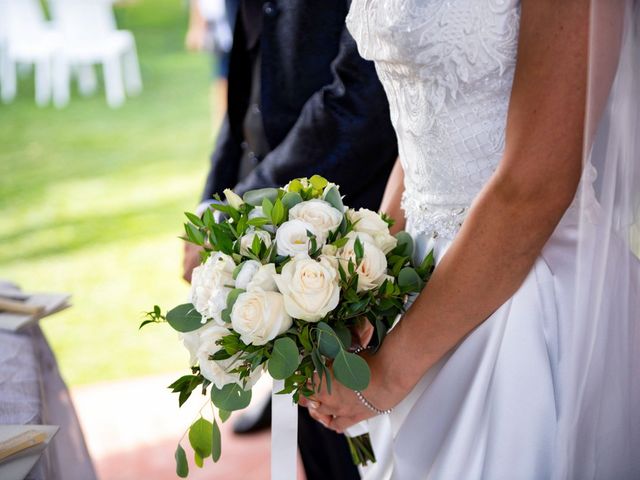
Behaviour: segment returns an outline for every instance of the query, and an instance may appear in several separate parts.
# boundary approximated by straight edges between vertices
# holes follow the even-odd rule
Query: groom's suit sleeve
[[[377,77],[373,63],[365,60],[359,55],[355,41],[344,27],[338,53],[331,66],[333,81],[312,95],[305,104],[295,124],[281,143],[268,154],[252,172],[235,186],[234,190],[240,194],[255,188],[284,185],[292,178],[319,174],[340,185],[343,192],[352,196],[361,194],[382,175],[387,177],[391,166],[389,159],[395,159],[397,152],[395,136],[389,118],[389,106],[382,86]]]
[[[241,141],[234,137],[229,124],[228,115],[225,115],[218,134],[215,147],[211,156],[211,166],[202,197],[202,202],[210,202],[215,193],[222,194],[223,189],[232,187],[237,181],[239,160],[242,154]]]

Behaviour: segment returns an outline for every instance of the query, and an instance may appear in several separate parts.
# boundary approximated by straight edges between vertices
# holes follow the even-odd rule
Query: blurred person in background
[[[189,24],[185,40],[185,46],[190,51],[196,52],[205,51],[215,59],[213,75],[220,93],[216,100],[221,105],[225,105],[227,94],[227,81],[229,69],[229,61],[232,43],[233,29],[238,9],[239,0],[190,0]]]
[[[349,0],[326,0],[322,2],[241,0],[235,28],[230,61],[227,112],[218,136],[199,211],[203,212],[214,195],[229,187],[240,195],[255,188],[282,186],[293,178],[319,174],[340,185],[350,205],[378,210],[388,177],[397,156],[396,140],[390,121],[388,104],[372,63],[361,58],[353,39],[346,29],[345,20],[350,4]],[[300,408],[298,443],[308,480],[359,478],[344,437],[328,430],[310,418],[306,409]],[[271,408],[265,408],[266,400],[257,411],[245,413],[234,426],[236,431],[254,431],[269,424]],[[192,269],[200,263],[198,248],[187,243],[185,247],[184,278],[190,282]]]

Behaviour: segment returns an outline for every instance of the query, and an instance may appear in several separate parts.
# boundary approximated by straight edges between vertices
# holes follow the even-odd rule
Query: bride
[[[624,81],[638,74],[638,54],[627,42],[638,39],[638,0],[590,2],[586,0],[353,0],[347,24],[365,58],[373,59],[387,94],[401,155],[389,181],[382,208],[396,218],[406,217],[406,228],[416,239],[417,258],[434,248],[438,264],[431,281],[376,353],[362,352],[372,371],[371,383],[360,398],[334,381],[332,394],[321,393],[306,403],[313,417],[338,433],[368,418],[378,461],[365,478],[424,479],[640,479],[638,367],[639,323],[637,258],[630,253],[626,232],[637,219],[638,178],[637,138],[638,96],[626,97],[638,85]],[[624,21],[632,33],[620,38]],[[622,141],[636,147],[616,148]]]

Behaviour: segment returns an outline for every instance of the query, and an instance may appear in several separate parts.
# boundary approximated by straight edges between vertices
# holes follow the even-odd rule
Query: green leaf
[[[273,208],[273,202],[268,198],[264,198],[262,201],[262,210],[264,215],[269,218],[271,217],[271,213]]]
[[[298,193],[303,190],[303,186],[300,180],[298,179],[293,179],[289,184],[289,189],[288,187],[289,192],[293,192]]]
[[[335,208],[341,212],[344,212],[344,205],[342,199],[338,190],[335,186],[332,186],[326,193],[324,196],[324,200],[331,204]]]
[[[299,353],[296,343],[290,337],[282,337],[275,341],[271,357],[268,362],[268,370],[270,375],[275,379],[284,379],[293,374],[300,364]]]
[[[281,201],[282,201],[283,205],[289,210],[299,203],[301,203],[303,200],[300,194],[296,192],[287,192],[283,197]]]
[[[190,242],[202,246],[204,243],[204,234],[197,227],[190,223],[185,223],[185,231]]]
[[[216,223],[215,220],[212,209],[208,208],[206,208],[204,213],[203,215],[203,219],[206,226],[210,226]]]
[[[317,174],[312,176],[309,180],[310,184],[312,185],[314,189],[322,191],[328,185],[328,181],[325,178]]]
[[[205,225],[204,224],[201,218],[194,214],[189,212],[184,212],[185,216],[189,219],[189,221],[198,227],[202,227]]]
[[[141,329],[145,326],[151,323],[158,323],[160,322],[154,319],[148,319],[150,320],[145,320],[139,325],[139,329]]]
[[[283,222],[285,215],[285,209],[282,201],[279,199],[275,201],[273,208],[271,212],[271,216],[272,224],[276,226]]]
[[[236,301],[241,294],[246,292],[244,289],[234,288],[229,293],[227,297],[227,308],[232,309]]]
[[[248,225],[259,228],[270,223],[270,219],[263,217],[256,217],[249,220],[248,221]]]
[[[220,459],[221,455],[221,433],[219,427],[217,423],[214,418],[212,428],[212,436],[211,440],[212,450],[211,455],[214,462],[216,462]]]
[[[397,240],[397,244],[392,253],[403,257],[407,257],[411,258],[413,254],[414,248],[414,244],[413,239],[410,234],[404,231],[399,231],[395,236]]]
[[[429,275],[433,269],[435,264],[434,254],[434,250],[431,250],[425,257],[421,263],[416,269],[417,273],[422,277],[420,278],[426,279]]]
[[[240,410],[248,406],[251,400],[252,392],[244,390],[240,385],[235,383],[225,385],[222,389],[218,389],[215,385],[212,385],[211,392],[211,398],[214,405],[220,409],[231,411]]]
[[[203,468],[204,462],[204,460],[202,456],[196,451],[194,451],[194,462],[199,468]]]
[[[423,288],[424,283],[416,271],[416,270],[410,267],[404,267],[400,272],[398,276],[398,286],[405,291],[419,292]]]
[[[211,422],[201,417],[192,424],[189,430],[188,438],[193,450],[203,459],[211,455],[212,445],[211,443],[212,439],[212,431],[213,427]]]
[[[223,423],[227,421],[230,417],[232,413],[233,412],[222,409],[218,409],[218,413],[221,421]]]
[[[330,358],[335,358],[343,348],[338,336],[332,328],[326,322],[320,322],[317,324],[318,334],[318,348],[323,355]]]
[[[358,266],[361,262],[364,255],[364,247],[359,237],[356,237],[354,244],[354,250],[356,263]]]
[[[278,197],[278,189],[274,188],[262,188],[264,189],[251,190],[245,193],[243,197],[244,202],[254,207],[262,205],[263,199],[268,198],[273,204]]]
[[[333,363],[333,371],[336,379],[345,386],[353,390],[364,390],[369,385],[370,379],[370,370],[365,360],[358,355],[341,350],[336,357]]]
[[[342,325],[337,325],[333,328],[340,341],[344,349],[349,349],[351,345],[352,341],[352,337],[351,332],[346,326]]]
[[[188,465],[186,454],[184,450],[179,443],[175,452],[176,468],[176,473],[180,478],[184,478],[188,477],[189,470]]]
[[[192,303],[186,303],[178,306],[169,311],[166,316],[167,321],[173,329],[179,332],[188,332],[196,330],[202,326],[202,315],[196,311]]]

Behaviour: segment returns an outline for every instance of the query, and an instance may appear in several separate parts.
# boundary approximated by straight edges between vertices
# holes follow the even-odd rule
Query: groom
[[[355,42],[344,26],[350,2],[346,0],[304,1],[300,0],[241,0],[230,61],[228,101],[228,110],[214,150],[201,206],[210,201],[214,194],[230,188],[240,195],[255,188],[282,186],[293,178],[318,174],[339,185],[349,205],[377,210],[391,169],[397,156],[396,141],[389,118],[387,101],[372,64],[359,56]],[[310,419],[306,409],[300,408],[299,447],[308,480],[358,478],[345,439]],[[188,243],[185,252],[185,278],[190,279],[191,271],[199,262],[197,250]]]

